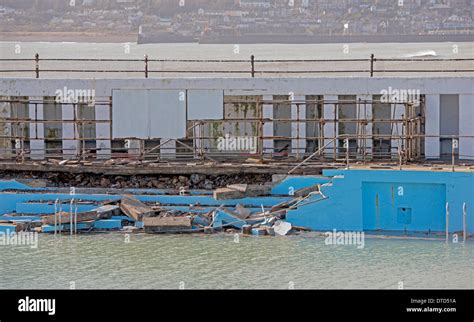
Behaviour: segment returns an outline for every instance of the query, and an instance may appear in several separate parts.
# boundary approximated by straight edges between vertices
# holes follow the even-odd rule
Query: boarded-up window
[[[311,153],[315,151],[319,148],[320,144],[321,128],[320,120],[322,116],[322,109],[323,103],[319,102],[324,98],[319,95],[307,95],[306,98],[306,152]]]
[[[289,101],[289,95],[276,95],[272,97],[274,101],[273,108],[273,114],[274,122],[273,120],[274,136],[277,137],[281,137],[274,140],[274,152],[281,153],[288,153],[291,149],[291,108],[291,104]]]
[[[257,139],[260,135],[261,131],[260,120],[262,111],[261,106],[258,102],[262,100],[262,96],[232,95],[224,96],[224,116],[223,120],[209,121],[205,123],[200,136],[204,138],[199,144],[202,144],[202,148],[207,152],[232,153],[236,152],[240,153],[243,151],[222,151],[218,149],[218,140],[227,137],[249,137]]]
[[[96,147],[96,124],[93,122],[90,123],[86,121],[95,121],[95,106],[91,104],[85,103],[81,103],[77,105],[77,119],[84,122],[78,122],[77,130],[78,134],[81,139],[81,142],[86,150],[94,150]]]
[[[443,94],[440,97],[440,137],[441,135],[440,144],[440,153],[442,158],[450,157],[452,154],[452,138],[458,138],[459,134],[459,95]],[[457,150],[454,151],[457,153]]]
[[[62,154],[62,105],[56,102],[55,97],[43,97],[43,118],[45,121],[44,126],[44,130],[45,148],[47,154]]]
[[[356,135],[357,133],[357,123],[353,120],[357,119],[357,110],[356,95],[339,95],[338,100],[339,100],[338,107],[338,131],[339,135],[349,138],[349,148],[351,152],[355,152],[357,145]],[[340,149],[344,147],[344,139],[340,139],[338,144]],[[340,150],[341,152],[345,152],[345,150]]]
[[[374,158],[378,157],[383,158],[390,157],[391,150],[391,146],[392,124],[389,120],[391,119],[392,110],[391,103],[381,102],[381,95],[374,95],[373,98],[372,111],[373,125],[372,130],[373,134],[372,151],[373,149]]]

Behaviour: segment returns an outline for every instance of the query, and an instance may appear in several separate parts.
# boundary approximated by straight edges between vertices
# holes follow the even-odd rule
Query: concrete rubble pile
[[[85,211],[78,211],[77,206],[84,206],[88,203],[79,201],[73,206],[66,203],[61,206],[54,205],[56,213],[48,214],[27,216],[14,213],[8,215],[0,216],[0,231],[10,230],[15,232],[26,231],[34,231],[46,233],[68,233],[73,230],[78,233],[107,231],[138,232],[143,232],[151,234],[212,233],[221,232],[260,236],[265,235],[273,236],[278,235],[286,235],[297,231],[308,230],[301,227],[295,227],[285,221],[286,212],[295,207],[311,193],[315,191],[317,186],[310,189],[296,191],[293,199],[272,206],[263,207],[259,210],[239,203],[232,207],[223,205],[210,207],[204,207],[197,204],[184,207],[173,207],[162,205],[157,202],[142,202],[134,196],[129,194],[123,195],[116,200],[110,200],[98,203],[96,208]],[[271,192],[271,185],[239,184],[231,184],[223,188],[219,188],[213,191],[213,200],[236,200],[246,198],[255,198],[269,196]],[[50,203],[42,204],[51,207]]]

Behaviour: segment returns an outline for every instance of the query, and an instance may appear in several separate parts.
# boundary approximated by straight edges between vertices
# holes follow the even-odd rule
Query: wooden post
[[[374,54],[371,54],[370,59],[370,77],[373,77],[374,71],[374,63],[375,59]]]
[[[35,55],[35,68],[36,78],[39,78],[39,55],[37,52]]]
[[[251,77],[254,78],[255,76],[255,59],[254,55],[252,55],[250,56],[251,66]]]
[[[148,78],[148,72],[149,74],[148,67],[148,55],[146,54],[144,55],[145,71],[145,78]]]
[[[446,206],[446,243],[450,242],[449,241],[449,204],[447,201]]]
[[[344,146],[346,150],[346,166],[348,170],[349,168],[349,139],[347,138],[345,139],[344,140]]]
[[[458,147],[458,143],[459,144],[457,139],[452,139],[452,172],[456,171],[455,170],[455,149],[459,148]]]
[[[467,241],[466,240],[467,228],[467,207],[466,203],[463,203],[463,242]]]

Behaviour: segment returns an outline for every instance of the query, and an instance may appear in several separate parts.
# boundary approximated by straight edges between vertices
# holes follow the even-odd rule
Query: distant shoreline
[[[137,34],[133,33],[114,34],[106,33],[82,32],[0,32],[0,41],[5,42],[69,42],[92,43],[137,43]]]
[[[245,44],[282,43],[283,44],[317,44],[340,43],[389,43],[432,42],[474,42],[474,35],[405,35],[346,36],[338,35],[329,36],[325,35],[315,36],[281,35],[263,36],[265,35],[252,35],[241,37],[225,37],[227,36],[206,37],[193,41],[185,40],[168,35],[163,36],[151,35],[139,36],[134,33],[127,33],[119,34],[92,32],[10,32],[0,31],[0,42],[66,42],[89,43],[129,43],[148,44],[171,43],[181,43],[218,44],[232,44],[236,43]]]

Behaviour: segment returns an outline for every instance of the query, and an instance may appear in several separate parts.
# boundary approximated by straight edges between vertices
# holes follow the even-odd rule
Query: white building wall
[[[472,133],[473,124],[469,122],[469,118],[472,114],[471,106],[473,105],[472,92],[474,77],[440,77],[310,77],[266,78],[202,78],[146,79],[101,79],[97,80],[80,79],[10,79],[4,78],[0,80],[0,94],[8,96],[27,96],[32,97],[55,96],[56,89],[65,86],[69,89],[94,89],[97,97],[110,97],[113,89],[222,89],[227,92],[232,91],[238,92],[243,91],[257,95],[264,95],[266,100],[273,95],[284,95],[297,89],[298,95],[311,94],[316,91],[327,99],[335,100],[338,95],[357,94],[361,96],[366,95],[378,94],[389,87],[401,89],[417,89],[426,96],[427,107],[426,112],[426,131],[428,135],[439,135],[439,94],[460,94],[460,134]],[[426,138],[425,151],[428,158],[439,158],[439,138]],[[472,139],[466,138],[460,141],[460,154],[465,155],[472,154]],[[44,149],[44,140],[31,140],[32,153],[38,158],[42,158],[44,153],[35,149]],[[266,123],[263,130],[265,136],[273,136],[273,127],[271,123]],[[333,109],[327,105],[324,110],[325,118],[334,118]],[[327,123],[325,127],[325,135],[332,135],[335,125]],[[271,111],[264,106],[263,111],[264,117],[271,117]],[[271,149],[274,144],[269,140],[264,140],[264,146]],[[42,105],[38,104],[38,117],[43,117]],[[98,145],[103,144],[107,146],[111,143],[104,139],[97,142]],[[42,124],[38,124],[38,135],[42,136],[43,128]],[[109,118],[105,111],[100,117]],[[30,130],[34,138],[34,125]]]
[[[474,94],[466,94],[464,95],[459,95],[459,113],[460,117],[459,124],[459,151],[460,159],[474,159]],[[472,136],[470,137],[461,137],[463,136]]]
[[[337,140],[331,142],[334,133],[338,134],[338,129],[337,125],[333,122],[326,122],[324,125],[324,145],[326,146],[324,150],[325,154],[329,157],[334,157],[334,147],[337,146]],[[333,104],[324,104],[323,109],[323,115],[325,120],[332,120],[336,117],[335,112],[334,104],[338,101],[338,95],[324,95],[323,100],[333,102]]]
[[[364,104],[364,101],[372,101],[372,95],[365,94],[363,95],[357,95],[357,99],[358,103],[357,105],[358,111],[357,116],[358,114],[358,119],[365,119],[370,120],[372,117],[372,104]],[[365,139],[365,143],[366,153],[370,153],[372,150],[372,139]],[[365,135],[371,135],[373,126],[369,121],[365,127]],[[362,148],[364,143],[362,139],[358,143],[358,147]]]
[[[403,104],[391,104],[391,115],[394,119],[398,120],[402,119],[404,114],[405,114],[405,105]],[[395,123],[393,124],[392,135],[396,137],[401,136],[403,132],[403,127],[402,123],[398,122],[400,123]],[[397,151],[402,153],[400,145],[401,140],[397,139],[393,139],[392,141],[391,139],[391,146],[393,150],[393,152]]]
[[[266,119],[272,119],[273,117],[273,104],[263,104],[262,106],[262,110],[263,118]],[[265,122],[263,126],[263,136],[266,137],[272,137],[274,133],[273,132],[273,122]],[[263,142],[263,150],[266,154],[267,153],[273,152],[274,145],[272,139],[264,139]],[[264,101],[270,101],[274,98],[273,97],[272,95],[264,95],[263,98]]]
[[[304,156],[305,151],[306,147],[306,140],[303,138],[306,136],[305,123],[296,121],[292,122],[291,129],[292,142],[292,153],[300,158]],[[292,120],[304,120],[306,116],[306,104],[292,104],[291,109],[291,116]],[[294,95],[294,101],[305,101],[305,96],[303,95]]]
[[[110,158],[111,154],[111,140],[110,142],[111,136],[111,128],[109,123],[96,123],[96,133],[97,141],[96,139],[97,155],[97,159],[106,159]],[[96,120],[110,120],[110,111],[109,106],[101,105],[95,105],[95,114]]]
[[[77,137],[74,123],[72,123],[74,120],[74,109],[73,105],[69,104],[61,104],[62,112],[62,120],[67,122],[62,122],[62,134],[63,138],[68,138],[62,141],[63,152],[64,158],[75,158],[78,154],[79,144],[79,140],[66,140],[68,139]]]
[[[44,138],[44,123],[32,123],[29,125],[30,131],[30,142],[31,158],[35,160],[40,160],[44,159],[45,154],[44,150],[45,148],[45,144],[44,139],[34,139],[37,138]],[[39,120],[44,120],[43,111],[43,104],[36,104],[36,110],[35,108],[35,104],[29,104],[29,115],[30,119],[34,120],[35,118]],[[34,99],[36,97],[30,97],[30,99]]]
[[[428,159],[435,159],[440,157],[440,141],[439,137],[428,137],[431,136],[439,136],[440,132],[440,98],[439,94],[437,95],[426,95],[425,129],[425,133],[427,136],[425,140],[425,157]]]

